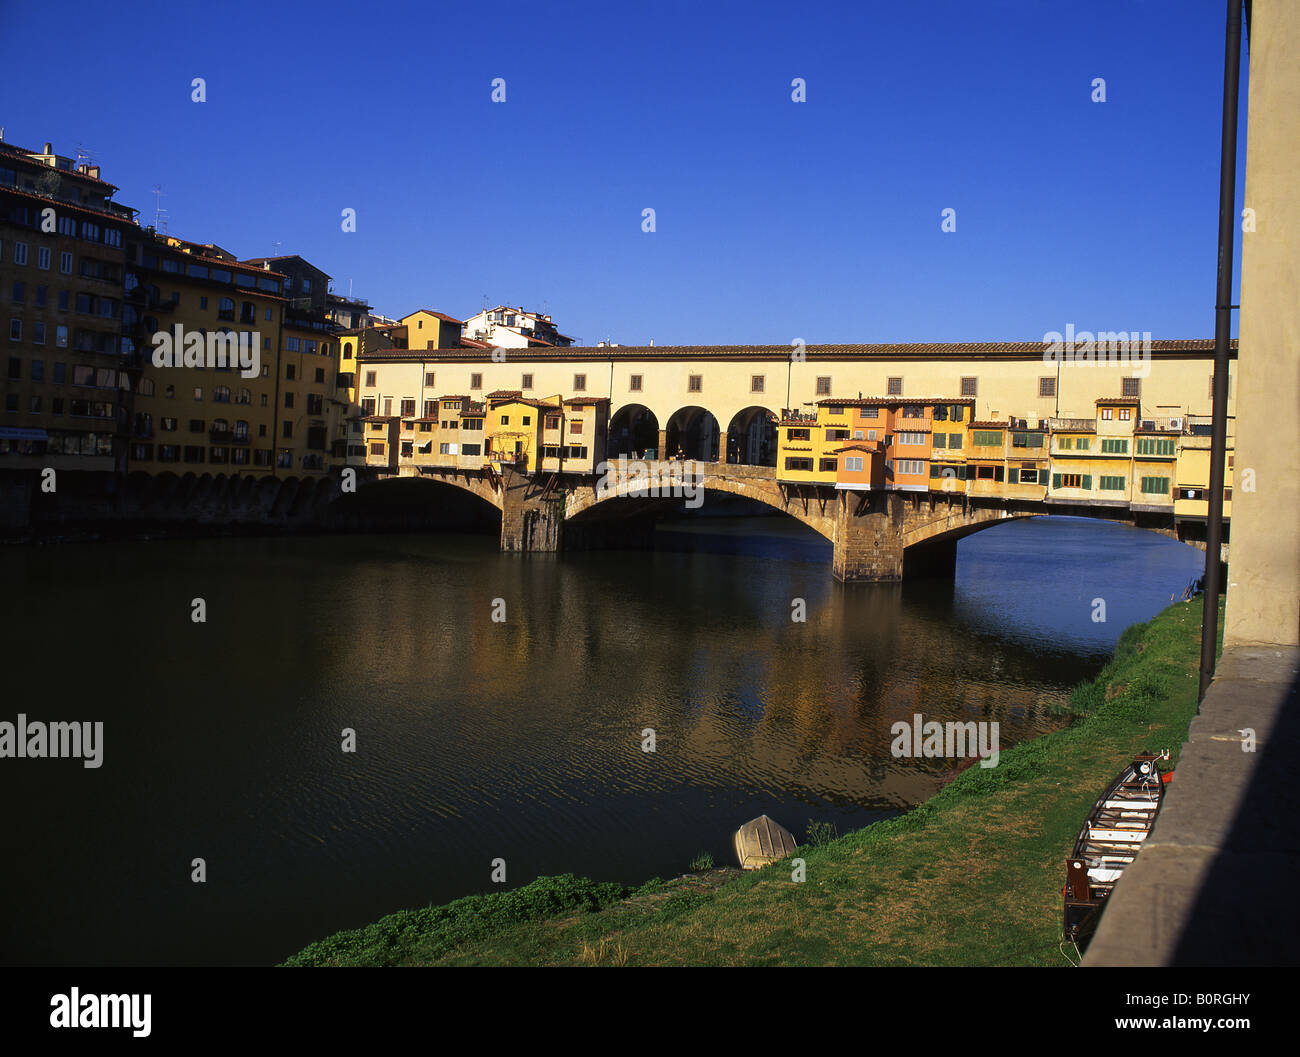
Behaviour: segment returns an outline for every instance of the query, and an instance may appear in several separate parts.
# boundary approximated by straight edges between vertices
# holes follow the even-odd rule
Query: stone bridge
[[[601,483],[595,476],[566,476],[561,483],[548,482],[547,475],[527,476],[506,468],[500,475],[487,470],[403,466],[397,473],[382,473],[373,480],[418,477],[467,490],[501,511],[501,550],[511,552],[549,552],[637,544],[653,530],[652,512],[671,502],[697,506],[709,494],[726,494],[752,500],[789,515],[817,532],[833,544],[833,573],[841,581],[898,581],[914,575],[953,575],[959,539],[999,522],[1045,515],[1092,517],[1144,528],[1178,539],[1171,516],[1134,513],[1123,507],[1076,506],[938,492],[855,491],[779,482],[775,468],[717,463],[634,463],[632,473],[614,473]]]

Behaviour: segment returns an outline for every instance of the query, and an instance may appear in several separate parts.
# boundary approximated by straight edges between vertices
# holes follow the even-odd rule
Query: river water
[[[766,812],[802,837],[810,819],[833,823],[841,833],[915,805],[938,788],[954,761],[891,757],[891,724],[901,719],[998,721],[1002,749],[1062,725],[1050,708],[1100,668],[1123,628],[1156,613],[1203,568],[1201,553],[1152,533],[1097,522],[1053,518],[1003,524],[962,541],[955,580],[845,587],[832,582],[829,544],[781,517],[670,524],[656,550],[543,556],[500,555],[492,536],[352,536],[13,546],[0,551],[4,679],[0,721],[103,721],[103,764],[95,770],[70,759],[0,759],[1,960],[10,964],[268,964],[316,939],[396,910],[492,889],[492,860],[505,859],[509,887],[561,871],[630,883],[681,873],[698,851],[731,863],[730,834],[744,821]],[[192,882],[193,859],[205,860],[206,882]],[[192,621],[192,599],[204,599],[206,621]],[[1094,621],[1095,598],[1106,600],[1106,622]],[[355,730],[355,752],[343,752],[344,729]],[[655,752],[642,751],[645,730],[654,730]]]

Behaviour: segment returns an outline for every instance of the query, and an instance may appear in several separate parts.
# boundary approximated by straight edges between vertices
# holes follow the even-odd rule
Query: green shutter
[[[1019,483],[1019,469],[1012,468],[1007,470],[1007,482],[1013,484]]]
[[[1085,474],[1082,479],[1083,483],[1083,488],[1090,491],[1092,487],[1092,475]]]
[[[1052,484],[1053,490],[1059,490],[1061,487],[1061,474],[1057,473],[1052,475]]]

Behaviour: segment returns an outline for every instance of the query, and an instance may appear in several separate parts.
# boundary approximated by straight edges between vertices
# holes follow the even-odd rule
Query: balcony
[[[1096,423],[1095,419],[1087,418],[1049,418],[1048,421],[1050,429],[1055,432],[1066,431],[1095,431]]]
[[[228,430],[210,429],[209,434],[210,444],[223,446],[236,445],[247,445],[250,441],[249,434]]]

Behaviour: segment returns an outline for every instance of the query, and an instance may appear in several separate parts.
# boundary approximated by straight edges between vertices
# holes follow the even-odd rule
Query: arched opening
[[[733,464],[776,467],[777,458],[777,416],[765,407],[751,406],[741,410],[732,418],[727,434],[726,463]]]
[[[706,409],[696,406],[689,406],[680,409],[671,416],[665,428],[665,452],[660,454],[667,458],[682,458],[695,461],[716,462],[719,456],[720,430],[716,418]]]
[[[632,404],[620,408],[610,421],[607,451],[607,458],[615,459],[620,455],[626,455],[630,458],[644,458],[647,452],[654,451],[658,456],[659,426],[657,418],[645,405]]]

